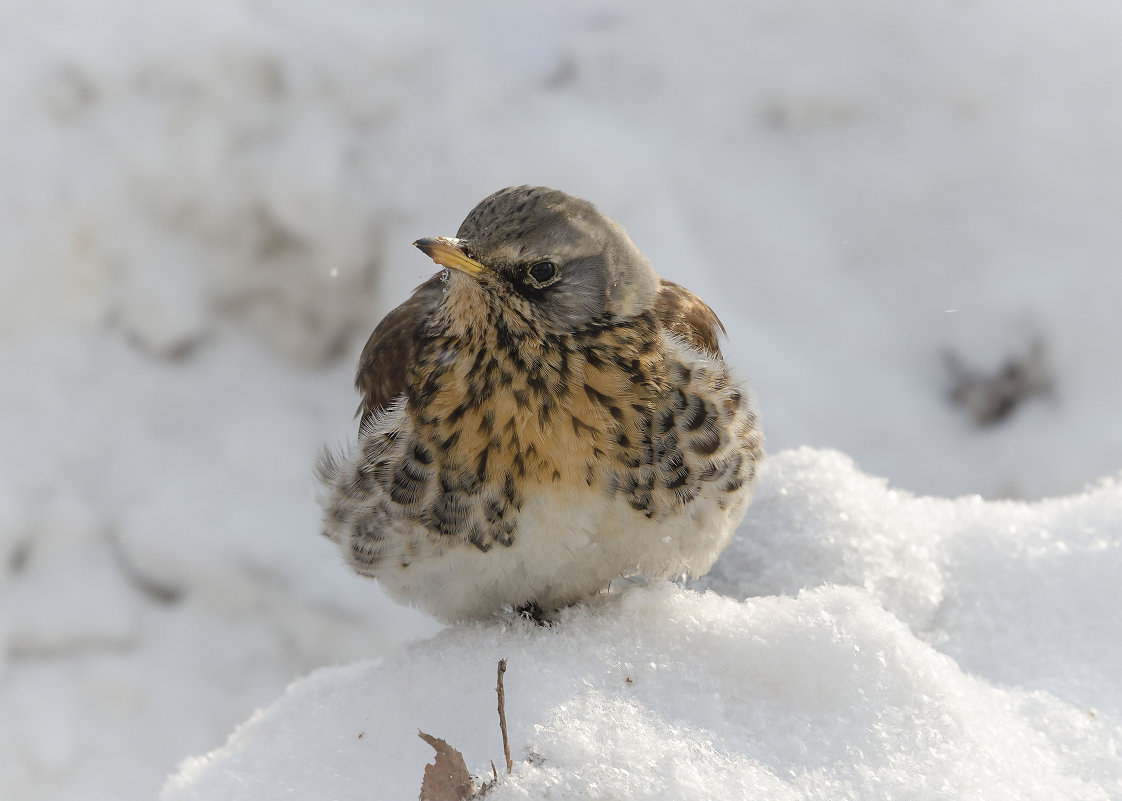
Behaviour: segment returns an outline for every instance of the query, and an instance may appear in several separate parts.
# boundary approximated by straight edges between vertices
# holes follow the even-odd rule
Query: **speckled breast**
[[[511,546],[519,537],[519,517],[528,497],[541,492],[575,497],[572,490],[625,500],[637,518],[655,522],[682,513],[698,501],[723,507],[734,504],[754,475],[762,444],[753,411],[739,388],[730,384],[726,365],[661,332],[651,317],[640,317],[624,327],[605,327],[563,337],[504,337],[502,329],[492,329],[490,341],[437,337],[426,343],[412,375],[404,407],[376,420],[362,439],[363,450],[347,489],[337,496],[336,515],[352,521],[351,558],[357,570],[376,574],[379,563],[392,558],[398,566],[462,542],[482,551]]]

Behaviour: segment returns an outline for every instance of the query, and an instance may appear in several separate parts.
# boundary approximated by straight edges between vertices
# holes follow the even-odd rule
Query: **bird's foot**
[[[514,608],[515,615],[535,622],[540,626],[551,626],[552,622],[547,618],[544,610],[535,601],[531,601]]]

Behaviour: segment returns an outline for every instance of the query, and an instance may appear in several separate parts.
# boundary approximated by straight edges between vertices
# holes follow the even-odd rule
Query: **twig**
[[[503,743],[505,760],[508,774],[512,773],[512,765],[505,710],[505,694],[503,682],[503,678],[507,665],[507,660],[504,658],[499,660],[498,665],[497,680],[498,714]]]

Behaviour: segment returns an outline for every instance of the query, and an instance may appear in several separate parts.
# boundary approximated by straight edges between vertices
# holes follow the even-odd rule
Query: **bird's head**
[[[494,301],[530,319],[539,331],[557,334],[572,333],[596,324],[609,324],[630,319],[653,307],[659,290],[659,277],[620,225],[599,212],[591,203],[550,188],[522,186],[503,189],[482,200],[469,214],[454,237],[421,238],[415,244],[440,265],[450,269],[445,312],[454,319],[477,315],[485,292],[492,308]]]

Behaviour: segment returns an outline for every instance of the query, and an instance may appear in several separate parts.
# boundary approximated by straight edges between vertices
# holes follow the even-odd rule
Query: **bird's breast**
[[[417,432],[435,452],[437,460],[450,472],[470,473],[480,484],[514,485],[520,493],[538,485],[589,486],[595,481],[599,464],[621,445],[642,440],[642,418],[651,414],[656,359],[629,357],[622,368],[619,359],[599,359],[596,350],[574,337],[547,337],[537,341],[483,341],[467,348],[462,338],[434,343],[427,361],[430,369],[415,376],[410,402]]]
[[[650,325],[633,319],[628,325],[564,337],[506,338],[500,335],[434,338],[424,346],[412,370],[405,413],[410,423],[392,448],[398,455],[373,456],[376,476],[401,508],[399,514],[439,537],[451,536],[488,551],[495,543],[509,546],[517,539],[523,507],[539,497],[605,498],[625,505],[634,515],[658,521],[698,511],[700,503],[722,509],[739,504],[762,450],[753,412],[729,379],[726,365]]]

